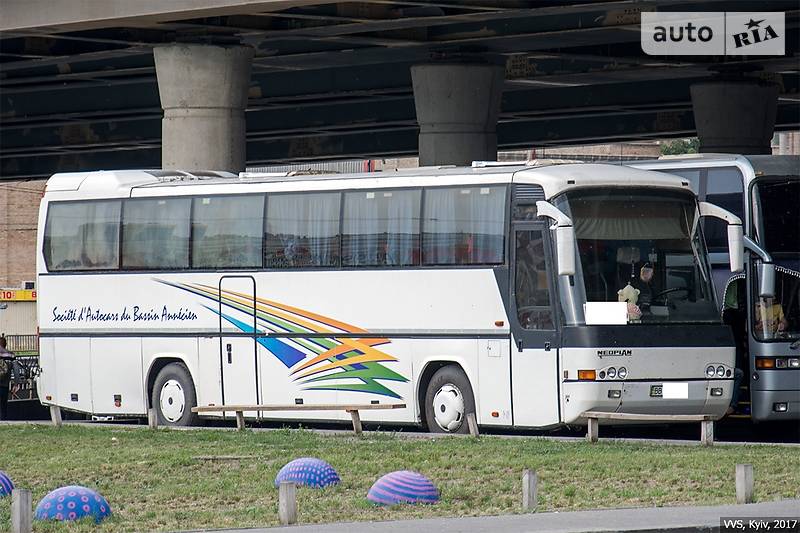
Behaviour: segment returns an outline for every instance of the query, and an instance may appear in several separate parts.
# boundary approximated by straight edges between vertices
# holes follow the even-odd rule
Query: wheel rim
[[[160,392],[160,410],[165,419],[170,422],[177,422],[183,415],[185,407],[185,396],[183,388],[177,380],[171,379],[165,382]]]
[[[449,383],[442,386],[435,394],[433,400],[433,404],[434,418],[438,426],[445,431],[450,432],[455,432],[460,428],[463,422],[465,412],[464,399],[459,388]]]

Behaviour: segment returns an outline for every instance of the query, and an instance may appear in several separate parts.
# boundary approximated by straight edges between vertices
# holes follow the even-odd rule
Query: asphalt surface
[[[430,519],[375,522],[354,522],[330,524],[298,525],[265,529],[246,529],[214,530],[229,533],[277,533],[281,532],[304,533],[369,533],[373,532],[390,533],[421,533],[426,532],[449,533],[499,532],[506,533],[546,532],[555,533],[623,532],[632,533],[636,532],[649,533],[664,532],[683,533],[720,531],[721,517],[737,517],[760,518],[769,517],[800,518],[800,499],[742,505],[617,509],[567,512],[557,512],[481,517]],[[302,520],[302,509],[299,509],[299,519]]]

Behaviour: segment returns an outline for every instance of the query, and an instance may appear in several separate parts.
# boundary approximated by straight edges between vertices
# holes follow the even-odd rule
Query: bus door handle
[[[550,343],[549,341],[544,343],[544,350],[546,351],[550,351],[551,349],[551,341]]]
[[[523,342],[522,340],[518,340],[518,351],[521,352],[523,351]]]
[[[232,364],[232,346],[229,342],[226,346],[227,356],[228,364]]]

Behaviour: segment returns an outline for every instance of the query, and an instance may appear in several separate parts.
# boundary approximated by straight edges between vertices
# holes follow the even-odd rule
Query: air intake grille
[[[533,204],[537,201],[545,199],[543,188],[537,185],[514,185],[513,192],[513,200],[514,204]]]

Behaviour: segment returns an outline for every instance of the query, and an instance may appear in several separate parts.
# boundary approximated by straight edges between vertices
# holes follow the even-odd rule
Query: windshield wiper
[[[800,339],[798,339],[796,340],[790,344],[789,348],[794,350],[800,347]]]

